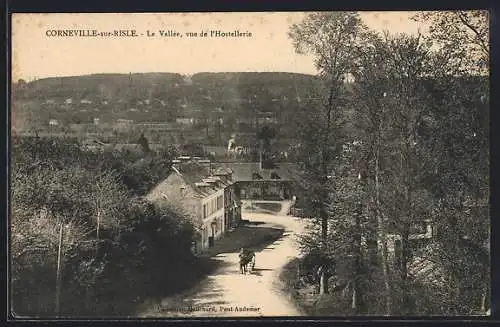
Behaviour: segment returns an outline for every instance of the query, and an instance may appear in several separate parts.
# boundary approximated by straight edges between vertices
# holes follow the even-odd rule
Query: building
[[[296,188],[297,179],[300,173],[297,165],[293,163],[281,163],[270,169],[263,168],[260,162],[229,162],[227,163],[220,163],[221,167],[228,168],[232,171],[237,195],[242,199],[265,200],[279,200],[292,199]]]
[[[123,130],[131,128],[134,122],[133,120],[125,119],[117,119],[116,122],[116,128]]]
[[[49,125],[52,126],[58,126],[59,124],[58,120],[54,119],[50,119],[49,121]]]
[[[230,230],[234,229],[238,225],[241,218],[241,213],[240,198],[236,191],[236,184],[234,184],[233,176],[233,172],[228,168],[218,167],[212,174],[220,178],[227,183],[231,183],[230,187],[226,187],[224,191],[224,223],[227,229]]]
[[[150,201],[161,205],[167,203],[175,205],[191,218],[198,233],[193,245],[195,253],[213,246],[216,240],[222,237],[227,230],[236,226],[241,218],[240,204],[233,187],[232,171],[227,169],[213,169],[212,164],[209,160],[194,159],[189,157],[180,157],[173,162],[172,171],[167,178],[154,188],[146,197]]]
[[[138,123],[134,124],[135,127],[142,128],[152,131],[169,131],[176,130],[176,127],[174,123],[164,122],[141,122],[143,123]]]
[[[191,117],[177,117],[176,119],[176,123],[182,125],[193,125],[195,123],[195,119]]]

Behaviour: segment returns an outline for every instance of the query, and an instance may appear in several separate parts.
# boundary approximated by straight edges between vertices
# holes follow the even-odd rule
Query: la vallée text
[[[155,37],[155,36],[162,37],[183,37],[183,35],[190,37],[252,37],[252,33],[247,31],[243,32],[239,30],[228,31],[214,30],[206,30],[199,32],[186,32],[184,34],[174,30],[164,30],[139,32],[133,29],[127,30],[123,30],[101,31],[93,29],[49,29],[45,31],[46,37],[136,37],[140,36]]]

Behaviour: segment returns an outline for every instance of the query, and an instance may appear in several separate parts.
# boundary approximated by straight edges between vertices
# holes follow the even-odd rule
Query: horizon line
[[[23,80],[27,83],[48,79],[55,78],[61,78],[82,77],[98,75],[135,75],[158,74],[176,74],[187,77],[192,76],[198,74],[208,73],[209,74],[219,74],[242,73],[279,73],[292,74],[312,76],[318,76],[318,73],[306,73],[287,71],[262,71],[257,70],[253,71],[201,71],[190,73],[186,73],[167,71],[156,71],[134,72],[100,72],[83,74],[71,75],[57,75],[40,77],[24,78],[21,77],[16,80]],[[18,81],[10,81],[15,85]]]

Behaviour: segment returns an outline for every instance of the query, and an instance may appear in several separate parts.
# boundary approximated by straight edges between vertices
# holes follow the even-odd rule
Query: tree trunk
[[[321,207],[320,213],[321,217],[321,226],[322,246],[323,254],[326,259],[327,253],[328,219],[328,213],[326,209],[328,198],[328,194],[329,190],[328,185],[329,165],[330,157],[329,148],[330,132],[332,121],[332,110],[334,99],[335,89],[335,85],[332,85],[330,89],[326,115],[327,125],[322,151],[321,171],[322,175],[323,190],[324,194],[321,195],[321,203],[319,204]],[[328,294],[328,271],[326,262],[322,262],[322,269],[320,277],[320,294]]]
[[[101,213],[99,209],[98,208],[97,215],[97,219],[96,236],[96,257],[97,259],[99,248],[99,241],[100,223]]]
[[[358,302],[358,298],[356,282],[354,281],[352,288],[352,297],[351,308],[353,311],[353,313],[359,313]]]
[[[480,310],[483,314],[487,312],[486,303],[488,294],[488,290],[489,286],[488,283],[484,283],[486,284],[484,285],[481,299],[481,306]]]
[[[320,286],[319,293],[320,295],[324,294],[328,294],[328,288],[327,281],[328,277],[325,271],[325,268],[323,268],[321,273],[320,276]],[[324,265],[323,267],[325,267]]]
[[[327,247],[328,225],[328,215],[323,209],[321,213],[322,215],[321,225],[322,237],[323,259],[321,272],[320,277],[320,294],[328,294],[328,272],[327,274],[328,269],[326,261],[327,253]]]
[[[408,263],[409,265],[411,251],[409,245],[410,226],[413,221],[413,209],[411,195],[411,171],[409,165],[410,149],[409,145],[411,141],[409,140],[403,140],[406,141],[401,144],[401,172],[405,175],[403,176],[404,186],[404,193],[405,203],[402,207],[405,209],[401,233],[401,247],[400,276],[400,306],[401,314],[404,315],[410,313],[406,311],[410,308],[408,293],[409,295],[408,282]]]
[[[380,122],[377,138],[376,144],[375,167],[375,185],[376,207],[376,211],[378,227],[378,233],[379,241],[381,244],[381,263],[384,281],[386,297],[385,302],[385,307],[386,315],[390,315],[392,311],[392,299],[391,292],[390,279],[388,265],[388,260],[385,223],[381,214],[380,192],[379,169],[380,148],[381,144],[380,135],[381,124]]]
[[[355,258],[354,265],[354,278],[352,286],[353,290],[352,301],[352,306],[351,306],[355,313],[360,314],[363,310],[361,302],[363,297],[361,292],[362,288],[360,284],[362,276],[362,241],[361,218],[363,213],[362,192],[361,184],[358,190],[359,194],[359,198],[358,211],[354,218],[355,227],[354,244],[354,254]],[[362,180],[359,180],[360,185]]]
[[[60,318],[60,305],[61,283],[61,265],[62,249],[63,233],[63,229],[64,225],[61,221],[60,226],[59,236],[58,253],[57,261],[56,280],[56,288],[55,309],[56,317]]]
[[[400,313],[403,315],[409,314],[408,310],[410,309],[409,300],[408,295],[409,297],[408,277],[408,265],[410,252],[409,249],[409,229],[406,223],[402,231],[401,243],[401,249],[400,272],[400,280],[401,284],[400,289]]]

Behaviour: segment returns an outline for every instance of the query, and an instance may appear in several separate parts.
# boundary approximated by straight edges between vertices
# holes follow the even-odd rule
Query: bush
[[[113,173],[115,167],[124,167],[120,162],[124,155],[108,154],[104,156],[85,151],[73,140],[58,139],[54,140],[31,138],[16,142],[13,156],[12,195],[12,301],[14,312],[22,316],[55,316],[56,272],[59,245],[59,233],[62,225],[61,270],[61,316],[125,316],[134,314],[136,298],[174,291],[190,270],[194,259],[190,249],[194,231],[190,221],[172,208],[160,208],[130,193],[122,181],[122,176]],[[142,178],[137,179],[138,184],[148,183],[149,172],[145,171]]]

